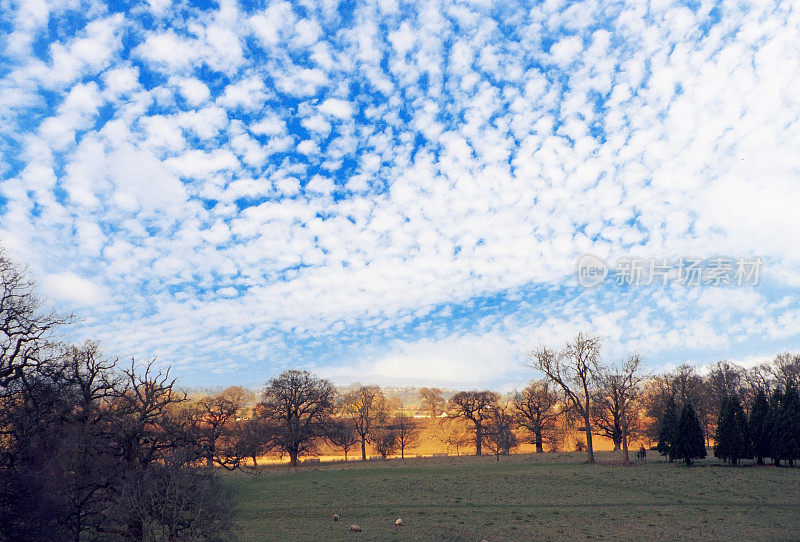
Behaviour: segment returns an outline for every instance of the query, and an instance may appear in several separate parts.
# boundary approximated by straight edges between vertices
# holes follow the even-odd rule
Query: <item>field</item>
[[[649,459],[648,464],[622,465],[612,453],[599,453],[597,466],[582,463],[583,454],[515,455],[496,463],[493,457],[424,458],[302,467],[293,472],[285,468],[267,468],[256,474],[224,474],[219,477],[234,499],[240,535],[242,541],[283,540],[324,541],[349,540],[486,540],[625,539],[800,540],[800,469],[761,467],[729,468],[711,459],[691,468]],[[363,533],[348,533],[350,523],[363,527]],[[397,517],[404,519],[402,528],[393,524]],[[331,518],[335,512],[342,518],[336,523]]]

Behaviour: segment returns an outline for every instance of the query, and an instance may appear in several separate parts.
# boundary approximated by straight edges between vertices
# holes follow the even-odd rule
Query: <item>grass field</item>
[[[221,474],[223,485],[230,489],[235,500],[240,537],[244,541],[281,540],[333,541],[340,540],[480,540],[629,539],[659,539],[800,540],[800,469],[761,467],[728,468],[710,460],[691,468],[651,460],[645,465],[623,466],[612,453],[600,453],[596,465],[582,464],[583,454],[516,455],[497,462],[492,457],[428,458],[304,467],[292,472],[285,468],[266,469],[256,474]],[[350,523],[363,527],[363,533],[348,533]],[[405,522],[401,528],[393,525],[398,516]],[[337,523],[331,519],[334,512],[342,517]]]

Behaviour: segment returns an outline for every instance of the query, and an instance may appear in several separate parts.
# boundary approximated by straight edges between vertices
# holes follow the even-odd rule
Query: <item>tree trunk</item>
[[[298,452],[296,451],[290,451],[290,461],[289,466],[292,467],[297,467],[298,465]]]
[[[254,455],[252,457],[254,463],[254,467],[257,467],[257,457],[258,456]]]
[[[536,454],[537,453],[543,453],[543,442],[541,430],[540,430],[535,433]]]
[[[366,450],[365,437],[362,437],[361,440],[362,461],[366,461]]]
[[[623,411],[621,423],[622,427],[622,440],[623,460],[626,464],[630,461],[629,456],[628,444],[627,425],[627,420],[624,411]]]
[[[482,428],[480,425],[476,425],[476,456],[482,456]]]
[[[591,428],[588,414],[584,417],[586,433],[587,455],[587,459],[590,464],[595,462],[593,447]]]

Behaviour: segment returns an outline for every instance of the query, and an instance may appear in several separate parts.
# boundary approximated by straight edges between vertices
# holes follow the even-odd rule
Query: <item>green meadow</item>
[[[800,469],[744,466],[732,469],[710,458],[690,468],[650,458],[646,464],[623,464],[615,453],[598,453],[598,465],[583,464],[583,453],[504,456],[500,457],[452,457],[324,464],[290,470],[285,467],[265,467],[254,473],[222,473],[219,478],[233,500],[239,538],[244,541],[290,540],[313,541],[361,540],[462,540],[466,541],[598,539],[669,540],[683,539],[728,540],[800,540]],[[358,524],[364,532],[349,533],[350,524]],[[395,519],[402,518],[403,526],[394,526]],[[341,517],[337,523],[331,518],[336,512]]]

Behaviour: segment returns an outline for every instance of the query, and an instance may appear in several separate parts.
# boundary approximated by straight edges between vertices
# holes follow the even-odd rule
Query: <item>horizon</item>
[[[701,368],[723,360],[748,367],[800,349],[800,182],[800,54],[800,12],[788,5],[769,6],[704,2],[652,6],[561,2],[503,5],[263,2],[253,6],[230,0],[188,6],[153,0],[131,7],[90,2],[22,2],[0,15],[5,36],[0,43],[0,243],[32,280],[46,306],[77,317],[63,336],[66,341],[97,340],[107,357],[158,359],[185,388],[261,385],[287,368],[305,369],[336,382],[509,391],[540,375],[523,367],[526,354],[540,345],[559,347],[581,330],[602,338],[604,361],[638,352],[652,373],[687,363]]]

